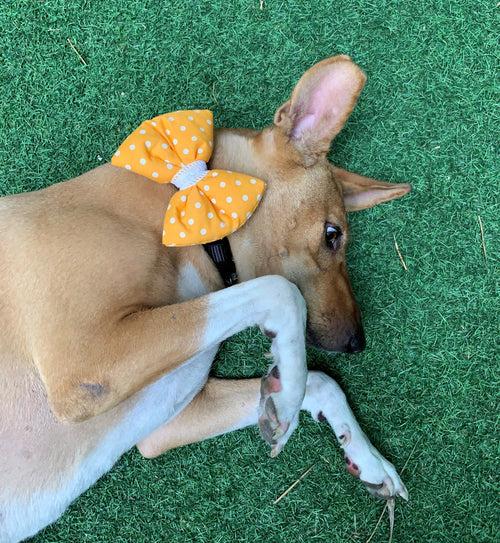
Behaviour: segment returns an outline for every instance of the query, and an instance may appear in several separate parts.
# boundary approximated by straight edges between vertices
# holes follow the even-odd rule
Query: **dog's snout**
[[[346,344],[345,352],[350,353],[356,353],[360,352],[364,350],[366,346],[366,341],[364,332],[363,328],[359,328],[357,332],[353,335],[351,337],[347,345]]]

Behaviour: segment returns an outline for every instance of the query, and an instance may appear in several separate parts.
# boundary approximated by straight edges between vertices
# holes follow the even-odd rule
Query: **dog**
[[[347,275],[345,257],[349,235],[346,214],[401,197],[410,191],[410,185],[387,183],[345,171],[331,164],[326,157],[332,140],[343,127],[366,81],[363,71],[346,55],[327,58],[306,71],[285,103],[275,111],[274,123],[263,130],[218,129],[210,166],[240,171],[266,180],[268,189],[250,221],[228,237],[240,283],[225,289],[216,267],[201,246],[167,247],[161,244],[163,212],[176,189],[170,184],[158,184],[137,174],[107,163],[74,179],[31,193],[2,197],[0,206],[0,542],[16,542],[33,535],[60,517],[68,505],[111,468],[121,455],[134,446],[148,459],[174,448],[258,423],[275,456],[281,450],[296,426],[300,409],[329,424],[346,455],[347,467],[375,496],[407,498],[407,491],[394,466],[375,449],[361,429],[336,382],[322,372],[306,371],[305,341],[330,351],[359,352],[366,346],[360,316]],[[272,339],[272,367],[264,379],[220,380],[208,375],[220,342],[251,326],[257,326]]]

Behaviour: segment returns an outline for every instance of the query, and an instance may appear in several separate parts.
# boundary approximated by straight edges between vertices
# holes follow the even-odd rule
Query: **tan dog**
[[[295,427],[300,408],[329,422],[348,459],[348,468],[379,496],[406,496],[406,490],[393,466],[378,453],[361,430],[336,382],[320,372],[307,372],[305,361],[306,306],[308,336],[318,345],[330,350],[353,352],[365,347],[360,318],[346,272],[345,249],[349,235],[345,211],[362,209],[402,196],[410,190],[409,185],[394,185],[352,174],[331,165],[326,157],[332,138],[342,129],[365,83],[364,73],[345,55],[324,60],[305,73],[292,93],[291,99],[277,110],[273,125],[260,132],[245,130],[218,130],[216,147],[211,166],[244,172],[267,180],[266,195],[249,223],[229,237],[241,284],[224,290],[216,269],[202,247],[167,248],[161,244],[162,216],[174,188],[107,164],[77,178],[40,191],[0,199],[0,542],[12,542],[26,538],[57,519],[71,502],[110,468],[135,443],[146,457],[258,422],[260,380],[230,381],[207,377],[219,343],[254,324],[273,337],[272,350],[275,365],[263,382],[259,422],[264,436],[278,453]]]

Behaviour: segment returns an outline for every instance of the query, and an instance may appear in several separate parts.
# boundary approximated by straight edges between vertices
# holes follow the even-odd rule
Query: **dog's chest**
[[[193,263],[187,262],[181,266],[176,286],[178,298],[182,301],[184,301],[196,298],[208,293],[209,290],[206,284],[203,280],[200,273]]]

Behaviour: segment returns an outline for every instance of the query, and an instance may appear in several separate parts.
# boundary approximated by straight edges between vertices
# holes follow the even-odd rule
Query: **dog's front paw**
[[[278,367],[274,366],[268,374],[268,375],[262,378],[261,387],[261,396],[259,410],[259,427],[261,435],[265,441],[271,445],[271,456],[275,458],[281,451],[298,424],[298,415],[302,402],[301,395],[296,393],[288,394],[283,388]]]
[[[370,493],[379,498],[387,499],[399,496],[408,501],[408,492],[405,486],[393,465],[381,455],[370,443],[369,446],[360,448],[358,451],[356,447],[345,447],[347,470],[354,476],[360,479]]]

